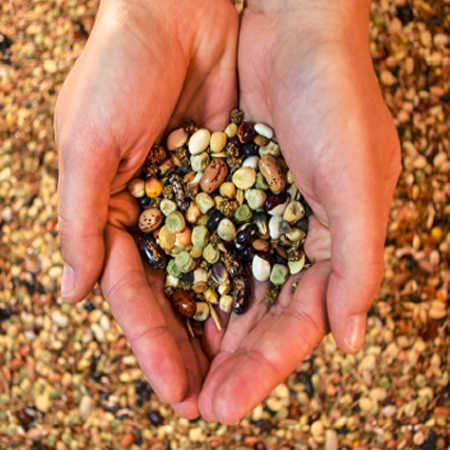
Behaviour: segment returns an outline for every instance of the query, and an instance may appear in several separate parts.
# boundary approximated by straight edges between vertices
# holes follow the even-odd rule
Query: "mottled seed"
[[[256,178],[256,171],[250,167],[242,167],[236,171],[233,175],[232,180],[236,187],[243,190],[251,188],[255,184]]]
[[[273,156],[269,155],[265,155],[261,157],[259,163],[259,167],[260,171],[264,177],[273,193],[277,194],[281,193],[284,189],[286,185],[286,181],[284,172],[280,165],[279,161]]]
[[[218,284],[223,284],[228,282],[228,273],[224,263],[218,261],[211,267],[210,274],[213,281]]]
[[[170,133],[167,139],[166,146],[169,151],[173,151],[184,146],[186,144],[188,137],[188,133],[183,129],[185,128],[178,128]]]
[[[164,269],[166,266],[166,259],[161,249],[161,247],[156,244],[155,241],[148,236],[140,237],[139,241],[139,245],[141,252],[144,256],[146,261],[152,268],[159,269]]]
[[[272,195],[268,197],[265,203],[265,209],[270,215],[275,216],[282,216],[286,209],[289,203],[289,199],[286,193],[282,193],[277,195]]]
[[[156,178],[152,177],[145,182],[145,194],[150,198],[154,198],[160,196],[163,190],[163,186],[161,182]]]
[[[145,233],[149,233],[157,229],[161,224],[163,220],[163,215],[159,209],[155,208],[150,208],[143,211],[140,215],[138,223],[139,228]]]
[[[202,178],[200,182],[200,186],[203,191],[209,194],[213,192],[220,187],[220,185],[224,182],[228,175],[228,171],[229,171],[227,163],[222,159],[214,158],[208,166],[203,174]]]
[[[184,217],[182,213],[178,211],[176,211],[172,213],[166,218],[165,225],[169,233],[175,234],[179,233],[184,230],[185,226],[185,221]]]
[[[202,153],[208,148],[210,140],[210,132],[206,129],[203,128],[198,130],[193,134],[189,140],[188,145],[189,151],[192,155],[196,155]]]
[[[249,303],[250,289],[250,285],[248,279],[241,276],[233,279],[233,298],[234,296],[233,311],[237,314],[242,314],[247,310]]]
[[[144,180],[137,178],[135,178],[128,183],[128,190],[133,197],[136,198],[142,198],[145,194],[145,184]]]
[[[173,293],[171,297],[171,301],[177,311],[178,312],[185,317],[191,318],[195,315],[197,307],[196,308],[196,303],[188,293],[184,291],[178,290]]]

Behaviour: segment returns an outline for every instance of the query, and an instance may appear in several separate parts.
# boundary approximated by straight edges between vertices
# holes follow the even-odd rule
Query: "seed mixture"
[[[261,123],[251,124],[243,120],[243,113],[236,109],[230,113],[230,122],[224,131],[211,132],[190,122],[185,126],[172,131],[168,136],[164,147],[158,144],[151,148],[141,175],[129,182],[128,190],[139,202],[142,208],[138,223],[141,234],[138,239],[140,249],[147,263],[154,269],[166,269],[165,292],[177,312],[188,319],[204,322],[211,313],[219,329],[220,325],[213,304],[225,312],[245,313],[250,301],[250,275],[258,281],[271,281],[265,299],[270,303],[276,303],[278,295],[289,276],[298,274],[308,266],[303,248],[307,227],[307,205],[302,197],[284,160],[271,128]]]
[[[372,2],[371,48],[383,95],[394,117],[402,143],[403,171],[393,201],[385,253],[385,277],[379,296],[369,312],[366,345],[357,355],[343,355],[330,336],[274,391],[235,427],[182,419],[157,399],[141,372],[122,333],[112,317],[98,287],[84,302],[76,305],[63,304],[59,289],[63,262],[59,248],[57,217],[57,154],[53,140],[52,119],[55,100],[63,82],[82,49],[91,30],[98,5],[96,0],[59,0],[55,2],[18,0],[1,3],[0,22],[0,450],[123,450],[213,449],[228,450],[447,450],[450,445],[450,209],[450,120],[450,4],[445,0],[385,0]]]

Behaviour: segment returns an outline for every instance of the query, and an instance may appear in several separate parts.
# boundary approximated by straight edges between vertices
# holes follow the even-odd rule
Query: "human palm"
[[[266,122],[276,129],[278,141],[300,191],[313,209],[305,249],[313,265],[301,278],[294,294],[289,282],[284,288],[277,305],[270,308],[264,304],[264,284],[255,285],[255,297],[246,315],[232,317],[214,358],[200,397],[200,411],[207,420],[233,424],[253,408],[309,354],[330,328],[337,343],[344,351],[355,352],[362,346],[365,332],[365,313],[377,292],[383,271],[383,247],[389,207],[399,170],[399,151],[396,133],[390,116],[380,94],[372,67],[365,30],[352,29],[347,32],[328,26],[334,22],[323,19],[329,31],[321,32],[316,19],[303,9],[291,10],[284,14],[276,10],[267,11],[250,7],[245,10],[241,25],[238,63],[241,107],[250,120]]]
[[[197,398],[209,363],[199,345],[190,341],[181,322],[164,299],[161,276],[144,268],[132,236],[126,230],[137,222],[138,208],[135,201],[126,191],[127,182],[139,171],[153,143],[168,129],[187,118],[192,118],[212,129],[223,127],[236,100],[236,70],[237,13],[227,0],[193,1],[170,1],[164,2],[102,2],[95,26],[84,51],[67,79],[59,97],[55,117],[55,131],[60,152],[60,231],[63,255],[67,264],[63,279],[63,296],[70,301],[79,301],[86,296],[100,275],[104,294],[115,317],[129,340],[143,370],[158,395],[165,401],[172,403],[179,413],[190,418],[198,416]]]

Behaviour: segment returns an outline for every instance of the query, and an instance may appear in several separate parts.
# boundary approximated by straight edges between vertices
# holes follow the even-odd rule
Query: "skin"
[[[206,420],[232,424],[239,420],[300,364],[330,329],[340,349],[354,354],[363,345],[366,313],[378,289],[383,271],[383,249],[389,208],[400,167],[400,152],[395,127],[381,97],[371,63],[367,32],[370,2],[358,0],[262,0],[249,4],[242,17],[238,54],[240,104],[248,119],[268,123],[276,129],[278,140],[299,188],[314,211],[305,247],[314,266],[304,274],[294,295],[288,282],[276,306],[270,309],[263,303],[265,284],[257,284],[249,311],[243,316],[232,315],[224,334],[215,333],[209,320],[202,346],[188,340],[182,324],[162,296],[161,277],[144,270],[138,251],[126,228],[137,221],[138,210],[124,187],[142,164],[150,146],[166,128],[172,129],[183,118],[192,117],[213,130],[223,127],[236,100],[235,59],[237,40],[237,16],[227,1],[178,1],[125,4],[118,0],[103,3],[95,27],[84,52],[68,78],[58,100],[55,123],[58,146],[61,152],[60,191],[60,231],[64,259],[73,270],[74,289],[63,295],[69,302],[84,299],[100,275],[106,299],[130,342],[144,372],[161,399],[173,404],[178,413],[190,418],[201,414]],[[168,28],[165,17],[174,17],[175,9],[179,14]],[[65,284],[70,286],[70,269],[65,271]]]

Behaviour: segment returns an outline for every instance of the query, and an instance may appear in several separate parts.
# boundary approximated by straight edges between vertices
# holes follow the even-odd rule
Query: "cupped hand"
[[[200,399],[200,410],[205,419],[230,424],[235,423],[254,407],[308,355],[330,329],[338,346],[344,351],[354,353],[364,344],[366,313],[378,290],[383,272],[383,251],[389,208],[400,169],[400,151],[395,127],[381,96],[371,62],[368,39],[369,2],[357,0],[285,1],[262,0],[253,2],[244,12],[240,34],[238,64],[241,106],[249,120],[266,122],[274,127],[281,148],[300,191],[313,209],[305,249],[314,266],[300,277],[298,289],[293,294],[290,283],[284,288],[278,304],[270,309],[263,302],[265,286],[257,285],[255,299],[246,315],[232,317],[204,384]],[[277,3],[283,3],[283,9],[276,8]]]
[[[172,403],[180,414],[190,418],[198,415],[197,398],[208,363],[199,346],[190,342],[183,325],[163,299],[161,281],[158,276],[144,268],[135,243],[126,228],[137,222],[138,207],[126,190],[127,182],[139,171],[152,145],[165,130],[187,118],[192,118],[212,129],[223,127],[236,100],[236,54],[238,17],[229,0],[202,0],[151,2],[146,1],[104,0],[101,5],[94,29],[81,56],[68,77],[58,99],[55,118],[57,145],[60,151],[59,222],[63,256],[66,263],[63,276],[62,295],[66,300],[74,302],[81,300],[89,293],[97,279],[101,277],[102,289],[114,315],[129,340],[143,370],[155,391],[163,401]]]

